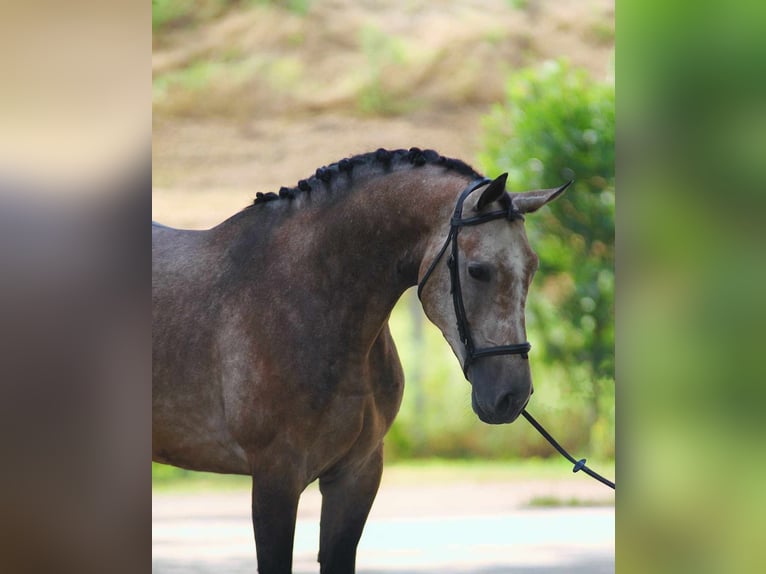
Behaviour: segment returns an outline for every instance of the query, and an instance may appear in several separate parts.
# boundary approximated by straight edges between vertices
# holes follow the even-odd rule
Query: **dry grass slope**
[[[248,203],[257,191],[273,191],[281,185],[291,185],[318,167],[349,155],[379,147],[430,147],[473,163],[479,147],[479,120],[492,103],[502,98],[506,76],[516,68],[563,56],[599,77],[610,74],[613,45],[613,4],[612,0],[512,2],[508,0],[485,0],[473,3],[409,1],[395,9],[376,2],[337,0],[306,2],[234,2],[208,0],[194,3],[197,11],[155,28],[153,58],[153,170],[154,176],[153,217],[168,224],[198,228],[213,225]]]

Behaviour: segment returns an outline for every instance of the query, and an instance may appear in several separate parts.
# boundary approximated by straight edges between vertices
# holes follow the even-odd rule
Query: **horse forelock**
[[[353,187],[352,175],[363,173],[367,175],[384,174],[402,168],[418,168],[428,165],[440,166],[450,171],[473,178],[482,177],[471,166],[460,160],[446,157],[431,149],[422,150],[416,147],[406,149],[387,150],[381,147],[375,151],[348,157],[326,166],[318,168],[312,176],[299,180],[295,187],[281,187],[278,193],[257,193],[255,199],[250,207],[259,206],[277,200],[294,200],[302,194],[318,190],[336,190]]]

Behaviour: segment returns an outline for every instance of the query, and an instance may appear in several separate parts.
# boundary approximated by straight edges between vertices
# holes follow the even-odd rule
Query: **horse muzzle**
[[[490,424],[504,424],[513,422],[521,413],[528,403],[533,390],[530,370],[527,361],[517,357],[492,357],[477,361],[469,367],[467,375],[472,385],[472,408],[482,422]]]

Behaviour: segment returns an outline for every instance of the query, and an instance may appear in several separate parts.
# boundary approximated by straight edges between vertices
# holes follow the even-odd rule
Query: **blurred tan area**
[[[3,180],[18,180],[76,195],[108,194],[116,173],[127,178],[126,163],[134,164],[146,151],[150,141],[151,111],[144,103],[149,96],[147,68],[150,57],[149,11],[130,0],[56,2],[49,0],[35,0],[31,2],[3,2],[0,10],[0,170]]]
[[[614,12],[612,0],[570,0],[530,1],[486,0],[475,2],[413,0],[387,3],[349,0],[261,2],[211,2],[186,2],[195,9],[186,11],[184,1],[155,3],[152,65],[153,79],[153,218],[171,226],[202,228],[212,226],[250,203],[256,192],[277,191],[282,184],[290,186],[319,167],[345,157],[379,148],[429,148],[474,164],[481,144],[481,117],[503,97],[507,77],[517,69],[562,57],[602,79],[613,74]]]

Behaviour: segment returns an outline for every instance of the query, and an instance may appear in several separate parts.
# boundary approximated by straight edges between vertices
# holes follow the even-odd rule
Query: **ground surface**
[[[477,574],[606,574],[614,571],[614,506],[542,508],[529,507],[528,502],[538,496],[600,501],[609,500],[612,494],[601,485],[581,476],[568,476],[559,480],[496,482],[460,482],[443,485],[382,484],[359,548],[358,567],[360,574],[408,574],[412,573]],[[153,496],[153,573],[158,574],[194,573],[198,574],[255,572],[256,562],[249,513],[249,491],[238,490],[229,492],[208,491],[190,494],[160,493]],[[316,557],[318,546],[320,497],[316,487],[310,487],[301,498],[294,555],[294,572],[302,574],[319,572]]]

